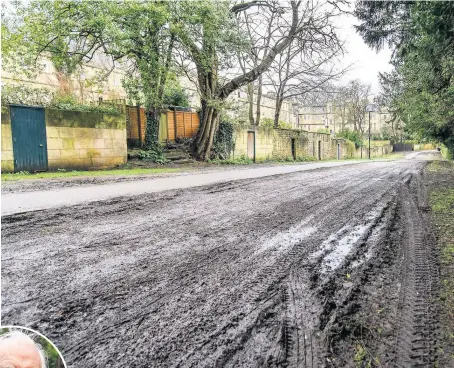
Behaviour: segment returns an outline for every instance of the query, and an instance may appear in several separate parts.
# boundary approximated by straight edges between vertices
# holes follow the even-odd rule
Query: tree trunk
[[[214,138],[215,133],[217,129],[218,125],[219,110],[217,108],[208,105],[207,101],[202,100],[201,104],[202,106],[202,110],[199,128],[194,143],[194,153],[196,158],[202,160],[206,160],[210,159],[212,146]]]
[[[148,108],[146,114],[146,127],[145,134],[144,149],[155,149],[159,143],[158,139],[159,131],[160,109],[156,108]]]
[[[277,128],[279,127],[279,123],[280,113],[283,101],[283,98],[281,97],[277,97],[276,100],[275,110],[274,121],[274,127]]]
[[[253,83],[249,83],[247,86],[248,102],[249,107],[248,110],[249,121],[250,125],[255,125],[254,118],[254,102],[253,97],[254,99],[254,85]]]
[[[258,80],[257,100],[256,101],[256,116],[255,121],[256,125],[259,125],[260,124],[261,114],[261,107],[262,87],[262,75],[261,75]]]

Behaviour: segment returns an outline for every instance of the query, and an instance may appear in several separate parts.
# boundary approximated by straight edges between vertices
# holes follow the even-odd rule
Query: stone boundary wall
[[[235,149],[233,153],[233,158],[238,158],[243,156],[247,156],[247,142],[248,132],[255,132],[255,151],[256,161],[263,161],[272,159],[273,155],[273,146],[274,142],[273,129],[269,127],[255,126],[247,126],[236,124],[234,126],[234,131]]]
[[[241,125],[237,124],[234,128],[235,149],[232,155],[233,158],[238,158],[247,155],[248,133],[255,132],[255,158],[257,162],[268,160],[292,160],[292,140],[294,140],[296,159],[303,161],[312,159],[317,161],[318,157],[318,146],[320,143],[320,159],[337,159],[337,144],[340,145],[340,153],[341,157],[346,156],[347,150],[344,140],[333,140],[329,134],[323,133],[316,133],[299,130],[289,129],[275,129],[271,127]]]
[[[413,145],[413,149],[414,151],[427,150],[432,150],[436,148],[433,143],[425,143],[427,144],[422,143],[420,144],[415,144]]]
[[[110,168],[127,162],[126,123],[125,115],[115,115],[96,112],[92,112],[52,109],[45,108],[45,115],[48,158],[48,166],[49,170],[64,169],[71,169]],[[2,110],[2,171],[14,171],[13,153],[11,133],[11,122],[8,110]]]
[[[368,147],[363,146],[355,150],[353,143],[348,142],[341,138],[332,138],[329,133],[319,133],[290,129],[275,129],[270,127],[241,125],[237,124],[234,128],[235,149],[231,158],[238,158],[247,155],[248,133],[255,132],[255,158],[256,162],[268,160],[293,160],[292,147],[292,140],[294,140],[295,155],[297,161],[316,160],[351,159],[354,158],[362,158],[366,159],[368,156]],[[391,153],[394,150],[392,145],[371,147],[371,158],[378,157]]]

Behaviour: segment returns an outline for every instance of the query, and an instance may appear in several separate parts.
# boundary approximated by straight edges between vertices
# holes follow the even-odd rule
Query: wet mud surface
[[[422,178],[425,162],[408,160],[391,162],[376,162],[225,183],[183,190],[171,191],[4,217],[2,225],[2,323],[32,327],[51,338],[62,352],[71,367],[433,367],[437,358],[438,311],[434,302],[439,282],[437,256],[428,220],[427,200]]]
[[[175,169],[180,170],[175,172],[169,172],[145,174],[121,175],[91,176],[85,176],[45,179],[24,179],[5,181],[1,181],[1,193],[11,193],[28,192],[57,189],[69,187],[84,187],[105,184],[110,184],[124,182],[128,182],[158,178],[187,175],[208,173],[235,170],[247,170],[253,168],[259,168],[279,166],[279,164],[268,163],[264,164],[260,163],[247,165],[218,165],[204,166],[197,162],[198,166],[189,166],[167,165],[166,168]],[[152,167],[153,168],[162,168],[162,166]]]

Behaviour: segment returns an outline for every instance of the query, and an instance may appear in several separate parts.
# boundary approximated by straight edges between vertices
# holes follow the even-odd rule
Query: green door
[[[24,171],[28,171],[32,172],[39,171],[46,171],[48,168],[47,145],[45,118],[44,108],[20,106],[16,105],[10,105],[12,137],[13,141],[14,167],[15,172]]]

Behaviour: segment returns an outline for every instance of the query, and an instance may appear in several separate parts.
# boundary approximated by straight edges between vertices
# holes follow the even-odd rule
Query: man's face
[[[0,341],[0,368],[43,368],[41,365],[41,359],[38,350],[33,342],[26,338],[16,337],[12,337],[2,341]]]

